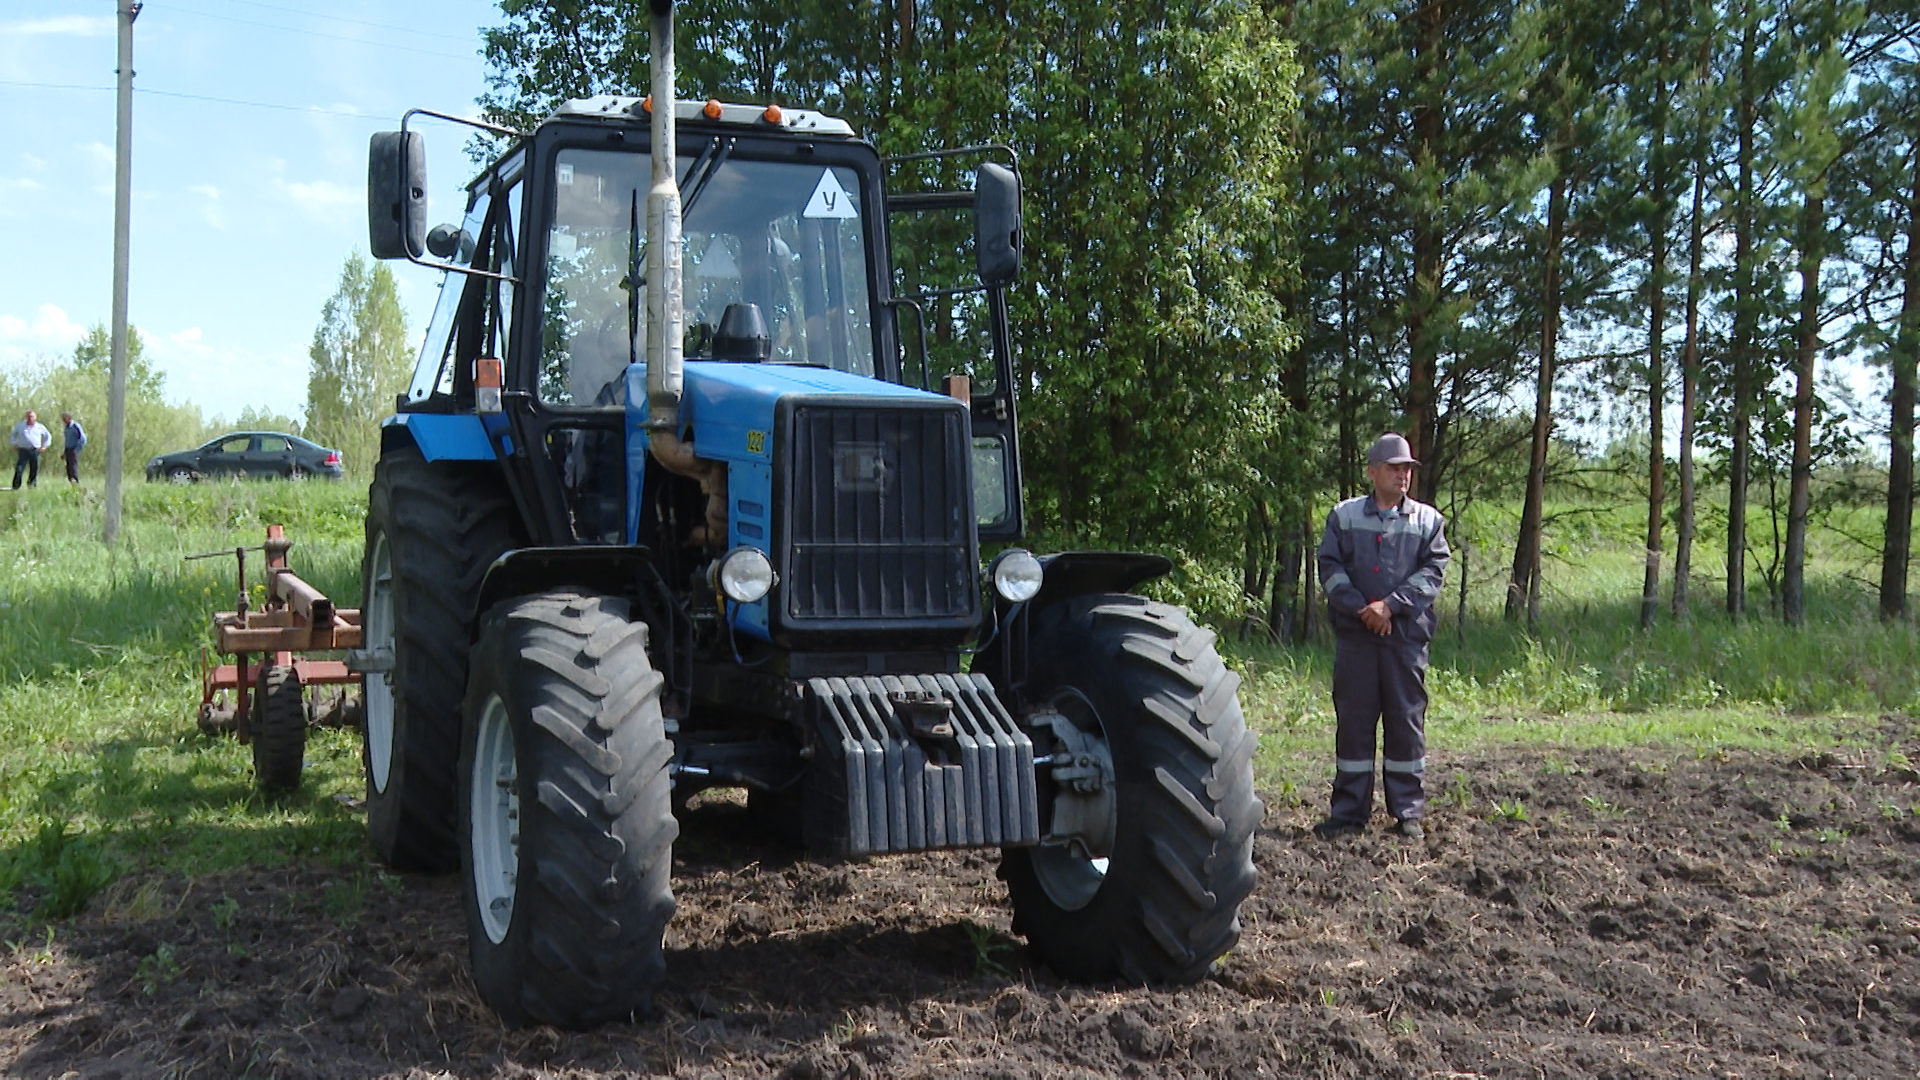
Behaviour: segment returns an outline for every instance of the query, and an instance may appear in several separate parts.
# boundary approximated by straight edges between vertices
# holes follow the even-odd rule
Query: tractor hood
[[[680,416],[682,433],[691,429],[698,457],[735,463],[770,464],[772,457],[772,431],[776,406],[781,399],[792,396],[945,401],[943,396],[866,377],[810,366],[687,361],[684,367],[684,393]],[[637,363],[628,369],[629,430],[640,433],[646,417],[646,365]]]

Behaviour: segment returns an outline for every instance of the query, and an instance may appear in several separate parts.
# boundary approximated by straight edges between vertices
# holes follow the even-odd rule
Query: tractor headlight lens
[[[756,602],[765,597],[776,583],[777,577],[766,555],[755,548],[742,547],[729,552],[720,562],[717,569],[718,586],[725,596],[737,603],[746,604]]]
[[[1029,552],[1018,548],[1005,550],[991,563],[990,576],[996,593],[1008,602],[1018,603],[1030,600],[1040,591],[1044,572],[1039,560]]]

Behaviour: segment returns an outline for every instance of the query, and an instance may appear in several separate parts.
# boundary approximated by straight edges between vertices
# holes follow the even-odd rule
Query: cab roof
[[[717,124],[810,135],[853,137],[856,133],[846,121],[814,111],[774,106],[762,106],[705,101],[677,100],[674,105],[676,122],[695,124]],[[569,100],[560,105],[547,120],[594,118],[644,120],[649,116],[649,98],[615,95],[597,95],[592,97]]]

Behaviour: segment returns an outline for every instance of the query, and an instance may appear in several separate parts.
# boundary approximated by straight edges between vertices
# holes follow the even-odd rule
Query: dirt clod
[[[255,871],[194,880],[139,879],[147,904],[101,904],[56,926],[53,945],[24,915],[1,919],[0,1074],[42,1080],[63,1076],[620,1078],[1101,1077],[1347,1077],[1910,1076],[1920,1071],[1920,780],[1860,763],[1876,755],[1560,751],[1445,760],[1471,796],[1429,813],[1426,844],[1407,845],[1377,829],[1333,845],[1311,837],[1319,805],[1273,810],[1255,837],[1260,886],[1242,910],[1242,938],[1209,979],[1193,987],[1068,986],[1034,964],[1014,936],[992,856],[938,854],[818,866],[751,832],[745,806],[718,800],[691,809],[676,860],[677,915],[668,933],[668,979],[650,1019],[584,1033],[504,1030],[478,999],[469,976],[456,880],[406,876],[398,889],[366,889],[362,910],[343,913],[332,887],[364,869]],[[1920,761],[1912,730],[1889,720],[1873,738]],[[1488,822],[1492,806],[1524,797],[1528,822]],[[244,898],[218,922],[214,904]]]

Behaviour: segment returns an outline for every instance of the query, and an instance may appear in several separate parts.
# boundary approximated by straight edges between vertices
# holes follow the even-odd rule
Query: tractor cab
[[[1015,539],[1023,528],[1004,290],[1018,272],[1018,174],[995,162],[982,163],[974,192],[915,192],[888,203],[884,160],[842,120],[803,110],[683,101],[677,104],[676,181],[681,193],[682,355],[691,361],[815,368],[933,392],[935,364],[956,375],[968,426],[978,528],[985,539]],[[465,217],[410,238],[395,230],[385,251],[449,271],[396,425],[416,429],[435,426],[432,416],[480,411],[491,443],[515,477],[515,495],[544,545],[635,543],[639,519],[620,468],[626,456],[629,367],[645,368],[648,333],[646,208],[652,165],[647,98],[604,96],[566,102],[469,185]],[[896,283],[922,279],[915,260],[934,261],[919,238],[940,230],[939,210],[972,209],[974,236],[952,238],[987,253],[971,286],[895,296]],[[420,135],[405,131],[386,148],[402,160],[373,162],[374,173],[425,172]],[[930,306],[950,339],[975,342],[980,354],[929,356],[925,330]],[[500,409],[473,377],[482,360],[498,361]],[[891,223],[912,239],[898,272],[889,245]],[[545,453],[514,455],[514,441]]]

